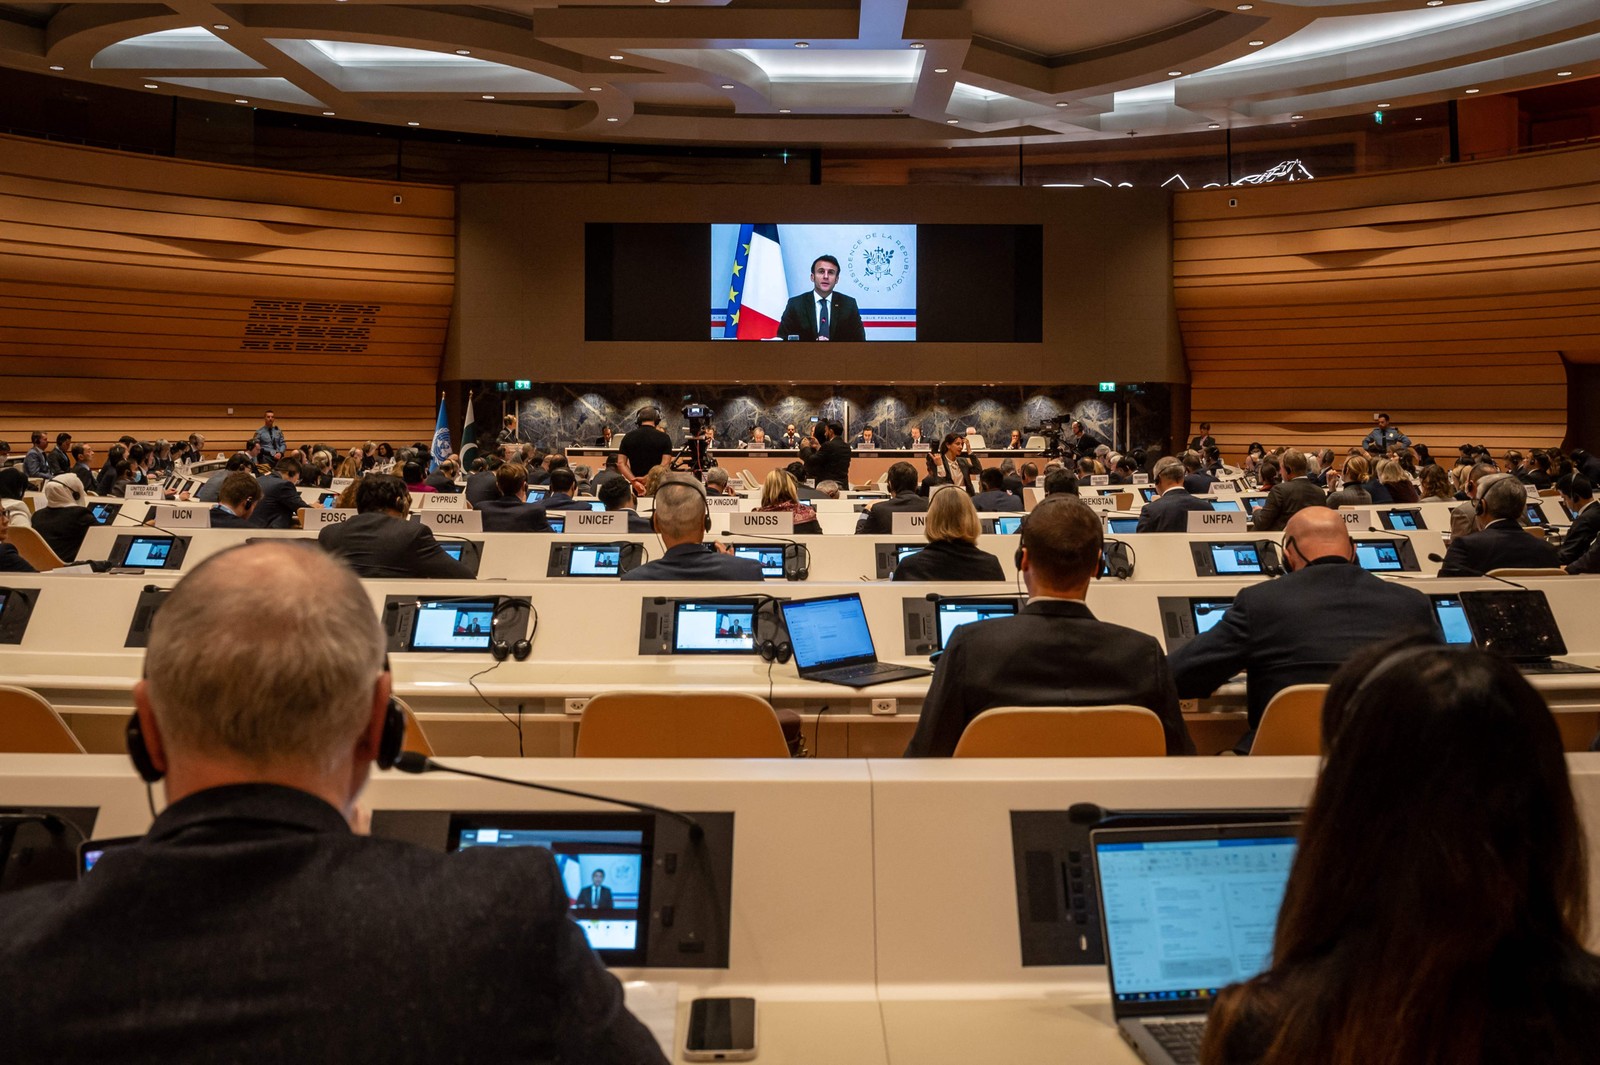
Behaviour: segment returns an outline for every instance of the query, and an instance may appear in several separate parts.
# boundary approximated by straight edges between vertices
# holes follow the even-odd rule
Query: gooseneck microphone
[[[660,806],[541,783],[521,780],[445,765],[423,754],[407,751],[399,755],[394,768],[410,774],[422,774],[430,772],[446,772],[467,777],[506,784],[608,804],[626,807],[640,811],[668,816],[684,824],[688,829],[691,840],[700,841],[704,835],[704,830],[696,820],[686,814]]]
[[[1462,566],[1461,568],[1466,576],[1483,578],[1495,580],[1522,591],[1529,591],[1526,586],[1494,574],[1475,570],[1470,567]],[[1442,564],[1445,558],[1437,552],[1433,552],[1426,555],[1429,561]]]

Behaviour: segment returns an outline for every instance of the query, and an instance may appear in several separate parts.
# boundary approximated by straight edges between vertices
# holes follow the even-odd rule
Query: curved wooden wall
[[[1462,441],[1498,447],[1554,446],[1563,440],[1567,406],[1564,361],[1589,361],[1600,343],[1600,149],[1581,150],[1391,174],[1180,193],[1174,205],[1174,283],[1180,326],[1191,376],[1191,422],[1209,421],[1226,455],[1241,454],[1249,441],[1344,448],[1360,442],[1378,410],[1448,461]]]
[[[454,192],[446,188],[300,175],[187,162],[0,136],[0,438],[25,451],[31,430],[66,431],[102,450],[124,432],[146,439],[205,433],[208,451],[236,448],[259,424],[263,408],[274,408],[290,442],[348,444],[372,437],[398,443],[431,439],[437,405],[435,392],[454,287]]]

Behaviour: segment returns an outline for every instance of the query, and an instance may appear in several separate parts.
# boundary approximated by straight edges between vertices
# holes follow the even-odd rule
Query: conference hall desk
[[[661,936],[667,963],[613,969],[623,981],[646,981],[676,1009],[676,1033],[665,1036],[678,1062],[690,1003],[696,996],[750,995],[758,1000],[761,1062],[771,1065],[972,1065],[976,1062],[1067,1062],[1076,1065],[1137,1065],[1112,1022],[1105,968],[1101,964],[1023,963],[1039,957],[1040,931],[1065,922],[1065,906],[1052,917],[1023,907],[1035,885],[1018,880],[1031,844],[1013,835],[1014,817],[1060,820],[1074,803],[1142,810],[1301,808],[1314,788],[1316,758],[1096,759],[778,761],[474,759],[471,769],[667,806],[722,823],[730,861],[725,918],[712,927],[726,947],[726,964],[694,963],[672,935]],[[121,756],[0,756],[0,807],[88,807],[97,813],[89,834],[99,839],[140,833],[149,825],[145,788]],[[377,834],[391,835],[396,821],[459,812],[521,811],[556,817],[616,810],[579,799],[434,773],[421,777],[379,771],[362,795]],[[1600,754],[1571,754],[1568,767],[1589,849],[1600,849]],[[701,887],[688,858],[678,863],[671,899],[684,914]],[[1600,865],[1590,863],[1590,895],[1600,902]],[[657,895],[651,902],[652,930],[658,927]],[[669,871],[655,866],[657,891]]]
[[[853,447],[849,478],[855,484],[875,482],[896,462],[907,461],[917,468],[919,482],[925,472],[924,459],[931,452],[926,448],[919,450],[887,448],[868,450]],[[735,475],[741,470],[748,470],[760,480],[773,469],[784,468],[799,459],[798,449],[752,449],[714,447],[710,453],[717,465]],[[1024,461],[1044,462],[1042,450],[981,449],[975,452],[985,466],[996,465],[1005,458],[1013,458],[1019,465]],[[586,464],[598,469],[615,449],[592,447],[568,447],[565,452],[570,464]],[[633,471],[641,477],[643,471]]]
[[[931,611],[929,585],[889,582],[644,583],[568,580],[490,581],[364,580],[375,613],[386,620],[423,597],[527,597],[539,615],[530,658],[496,665],[487,653],[411,653],[392,647],[396,691],[412,705],[436,750],[452,754],[559,756],[572,754],[585,701],[599,692],[733,691],[757,694],[801,715],[803,739],[813,752],[824,757],[898,757],[916,726],[929,681],[921,676],[860,690],[800,679],[793,663],[767,665],[756,655],[666,656],[641,652],[642,614],[660,599],[711,599],[764,595],[795,599],[859,592],[879,659],[928,666],[926,623],[908,621]],[[21,643],[0,646],[0,676],[48,697],[91,751],[120,750],[121,726],[144,661],[137,630],[178,576],[40,575],[14,575],[9,587],[39,592]],[[1099,619],[1163,637],[1162,598],[1229,597],[1250,581],[1233,578],[1163,582],[1094,582],[1087,603]],[[1528,580],[1547,595],[1574,662],[1600,667],[1600,618],[1593,609],[1594,578],[1565,577]],[[1570,748],[1585,749],[1600,725],[1600,673],[1536,676],[1532,680],[1558,715]],[[1186,720],[1201,752],[1230,748],[1243,730],[1244,684],[1233,681],[1187,709]],[[937,594],[1014,597],[1014,586],[997,583],[941,585]],[[1503,588],[1488,580],[1437,578],[1416,582],[1422,591]]]

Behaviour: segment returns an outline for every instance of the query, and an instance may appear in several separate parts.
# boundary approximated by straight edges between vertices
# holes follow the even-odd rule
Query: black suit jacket
[[[1136,532],[1182,533],[1187,532],[1187,517],[1189,513],[1200,511],[1210,512],[1214,509],[1210,502],[1198,498],[1185,489],[1181,487],[1170,489],[1140,509]]]
[[[251,521],[240,517],[222,505],[218,503],[209,509],[211,528],[245,528],[254,527]]]
[[[816,341],[818,337],[815,291],[809,290],[788,300],[779,322],[778,337],[786,339],[791,336],[798,336],[801,341]],[[830,341],[865,341],[864,327],[855,298],[833,291],[830,301]]]
[[[1389,583],[1342,559],[1319,560],[1282,577],[1242,588],[1218,624],[1175,651],[1170,661],[1180,698],[1207,697],[1239,670],[1246,669],[1248,722],[1252,735],[1269,700],[1280,690],[1293,684],[1324,683],[1349,656],[1363,646],[1415,632],[1438,633],[1427,596],[1409,587]]]
[[[1003,512],[1020,512],[1025,509],[1022,500],[1018,497],[1002,490],[980,492],[973,497],[972,501],[977,511],[986,513]]]
[[[475,507],[485,500],[499,499],[499,491],[494,473],[490,471],[483,471],[478,473],[471,474],[467,479],[464,491],[467,502]]]
[[[627,514],[627,532],[632,533],[652,533],[654,529],[652,522],[631,509],[627,509],[623,512]]]
[[[1209,494],[1217,479],[1213,476],[1202,471],[1186,474],[1183,483],[1183,488],[1193,495],[1200,495]]]
[[[813,481],[819,484],[826,480],[833,480],[843,489],[848,490],[850,486],[849,477],[849,468],[851,460],[851,450],[847,442],[841,437],[837,436],[823,442],[817,451],[806,464],[806,472]]]
[[[94,493],[96,486],[96,477],[91,468],[85,463],[78,463],[72,467],[70,471],[82,484],[86,494]]]
[[[963,541],[955,540],[932,541],[922,550],[908,556],[898,564],[893,574],[894,581],[1005,581],[1005,574],[998,559],[993,555]]]
[[[67,562],[75,561],[88,530],[98,525],[86,506],[69,505],[57,507],[46,507],[34,513],[32,517],[33,528],[52,549],[59,558]]]
[[[575,910],[614,910],[613,892],[610,888],[603,886],[599,888],[600,896],[598,906],[591,901],[593,885],[584,886],[575,902]]]
[[[856,534],[890,535],[893,531],[893,515],[898,512],[909,513],[925,513],[928,509],[928,500],[911,491],[895,495],[889,499],[880,501],[869,508],[858,521]]]
[[[1304,476],[1278,483],[1270,490],[1266,499],[1253,518],[1253,528],[1257,531],[1278,531],[1283,529],[1292,515],[1302,509],[1312,506],[1326,506],[1326,493]]]
[[[909,757],[951,755],[965,726],[985,709],[1000,706],[1077,706],[1129,704],[1150,708],[1161,720],[1169,754],[1193,754],[1195,748],[1184,723],[1165,655],[1157,639],[1124,627],[1097,620],[1082,601],[1040,600],[1028,604],[1016,617],[970,623],[957,629],[940,657],[912,739],[905,753]]]
[[[263,494],[251,515],[249,525],[258,528],[283,529],[292,528],[295,514],[308,505],[300,495],[296,487],[277,475],[270,475],[260,479],[259,484]]]
[[[739,558],[716,550],[708,544],[679,544],[667,550],[662,557],[621,575],[621,581],[671,581],[675,580],[696,581],[762,581],[763,576],[761,563],[754,559]]]
[[[472,579],[473,574],[470,568],[446,554],[426,527],[418,523],[395,518],[383,513],[357,514],[344,523],[325,527],[319,534],[318,541],[327,550],[344,558],[360,576],[368,578],[439,578]]]
[[[1586,553],[1600,530],[1600,504],[1591,503],[1574,518],[1559,549],[1558,554],[1563,565],[1568,565],[1576,561]],[[38,515],[34,517],[36,527]]]
[[[482,514],[483,526],[485,532],[519,532],[550,533],[552,529],[547,520],[545,508],[537,504],[531,504],[514,496],[493,498],[476,503],[474,508]]]
[[[10,1061],[116,1061],[134,1065],[172,1061],[297,1065],[314,1061],[430,1065],[474,1062],[665,1063],[652,1036],[624,1007],[621,987],[599,962],[568,915],[568,899],[551,854],[540,848],[471,848],[449,855],[398,841],[353,835],[335,809],[305,792],[268,785],[235,785],[192,794],[162,812],[140,843],[108,852],[86,879],[12,894],[0,908],[0,985],[8,989],[0,1009]]]
[[[1525,531],[1515,521],[1501,520],[1493,522],[1470,536],[1453,537],[1438,572],[1438,576],[1477,576],[1499,568],[1554,568],[1560,565],[1559,555],[1553,546]]]
[[[22,558],[16,548],[8,543],[0,543],[0,572],[37,572],[32,565]]]

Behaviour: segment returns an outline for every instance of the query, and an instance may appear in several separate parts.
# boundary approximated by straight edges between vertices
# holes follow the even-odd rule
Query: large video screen
[[[588,223],[585,227],[585,340],[598,341],[688,341],[721,340],[869,342],[887,341],[1036,343],[1042,340],[1043,227],[1038,225],[816,224],[729,221],[713,223]]]

